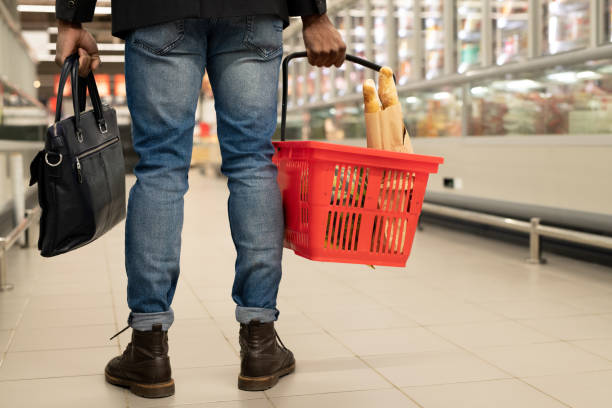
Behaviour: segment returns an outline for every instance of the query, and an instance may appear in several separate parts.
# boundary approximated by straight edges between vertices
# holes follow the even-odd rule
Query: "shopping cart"
[[[282,195],[285,218],[285,247],[293,249],[295,253],[310,260],[374,265],[405,266],[410,253],[428,179],[429,173],[436,173],[444,158],[394,152],[313,141],[285,141],[287,102],[288,64],[292,59],[306,57],[306,51],[287,55],[282,64],[283,93],[282,103],[281,142],[274,142],[276,152],[273,158],[278,167],[278,181]],[[383,67],[369,61],[347,54],[347,60],[377,71]]]

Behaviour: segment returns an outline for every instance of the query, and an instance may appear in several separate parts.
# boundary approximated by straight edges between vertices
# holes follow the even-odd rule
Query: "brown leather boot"
[[[167,331],[162,331],[162,324],[154,324],[151,331],[140,331],[133,328],[131,341],[121,356],[117,356],[110,360],[105,369],[105,379],[111,384],[129,388],[131,392],[139,396],[149,398],[155,398],[171,396],[175,393],[175,386],[174,381],[171,377],[171,368],[168,353],[168,340]]]
[[[291,373],[295,370],[295,360],[292,352],[285,347],[274,328],[274,322],[264,323],[253,320],[250,324],[240,324],[239,342],[241,347],[241,370],[238,380],[238,389],[248,391],[262,391],[273,387],[281,377]]]

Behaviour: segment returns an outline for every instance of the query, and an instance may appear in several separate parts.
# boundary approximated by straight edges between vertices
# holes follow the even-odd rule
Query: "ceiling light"
[[[55,5],[36,5],[20,4],[16,6],[18,12],[31,13],[55,13]],[[94,14],[99,15],[111,15],[111,7],[96,7]]]

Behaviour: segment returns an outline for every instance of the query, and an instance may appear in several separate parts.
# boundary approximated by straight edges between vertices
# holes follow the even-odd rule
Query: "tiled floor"
[[[235,388],[239,361],[234,306],[230,298],[234,258],[226,214],[226,190],[222,180],[205,178],[192,171],[186,205],[181,277],[173,304],[176,320],[169,334],[171,359],[176,386],[175,397],[148,401],[105,383],[102,375],[105,363],[124,348],[130,338],[129,330],[110,342],[109,337],[126,325],[127,314],[122,225],[92,245],[53,259],[43,259],[33,250],[11,251],[9,280],[17,285],[13,292],[0,293],[0,407],[81,407],[286,408],[309,407],[542,408],[609,408],[612,404],[612,269],[548,254],[548,265],[530,265],[523,262],[527,249],[429,226],[417,233],[412,257],[404,269],[310,262],[285,251],[285,271],[279,297],[280,319],[277,327],[286,344],[294,350],[298,361],[297,371],[266,393],[244,393]]]

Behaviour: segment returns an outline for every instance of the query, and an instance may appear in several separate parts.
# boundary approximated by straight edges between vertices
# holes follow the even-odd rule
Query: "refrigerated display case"
[[[546,33],[547,33],[544,48],[545,53],[550,54],[554,54],[587,47],[590,35],[590,0],[544,0],[546,5],[544,10]]]
[[[458,63],[457,72],[463,73],[480,64],[480,56],[482,16],[482,2],[473,0],[457,0],[457,25],[458,29],[457,36]]]
[[[380,65],[385,65],[388,63],[385,40],[386,38],[386,29],[387,7],[385,0],[373,0],[371,12],[372,18],[372,36],[374,44],[374,61]]]
[[[604,25],[606,28],[605,32],[607,33],[607,37],[608,41],[612,42],[612,0],[607,0],[606,2],[605,13]]]
[[[612,102],[612,62],[608,60],[612,54],[610,12],[611,0],[510,0],[458,0],[452,10],[442,7],[452,2],[442,0],[420,1],[420,10],[414,10],[414,0],[371,0],[348,3],[337,12],[343,18],[335,18],[334,11],[330,14],[347,39],[348,52],[383,64],[398,62],[396,73],[406,121],[413,137],[525,135],[611,134]],[[304,86],[296,80],[297,93],[309,96],[304,105],[290,108],[302,112],[312,109],[327,109],[344,104],[356,109],[362,106],[361,85],[370,72],[359,65],[346,63],[340,71],[333,68],[335,75],[317,74],[317,69],[304,65]],[[598,1],[598,9],[606,11],[596,19],[590,7]],[[386,37],[397,30],[397,47],[389,42]],[[363,119],[344,112],[341,121]],[[335,131],[328,120],[327,133],[332,135]],[[321,134],[325,134],[323,120],[319,126]],[[389,55],[395,48],[397,55]],[[372,4],[367,10],[364,4]]]
[[[461,136],[461,89],[454,87],[447,87],[431,92],[420,92],[400,93],[400,101],[402,105],[406,127],[411,137],[424,137]]]
[[[356,7],[350,10],[349,13],[351,31],[349,34],[348,48],[347,52],[362,58],[366,58],[366,40],[365,17],[364,2],[361,0],[355,3]],[[353,64],[350,68],[347,80],[349,92],[361,92],[361,86],[365,78],[365,68],[359,65]],[[344,64],[345,68],[348,64]]]
[[[396,75],[399,86],[408,82],[412,76],[414,51],[413,53],[414,43],[413,39],[414,33],[413,4],[412,0],[394,0],[398,32],[397,31],[398,44],[398,71]]]
[[[332,69],[336,70],[335,66],[334,68],[320,68],[321,85],[321,96],[324,101],[329,101],[332,97]]]
[[[612,133],[612,59],[574,66],[517,75],[513,78],[499,78],[473,84],[470,89],[472,103],[471,108],[470,135],[525,135],[601,134]]]
[[[511,62],[521,61],[527,59],[528,35],[528,24],[529,20],[528,11],[528,0],[496,0],[493,5],[493,17],[495,21],[495,60],[498,65],[502,65]]]
[[[444,44],[443,21],[443,4],[441,0],[432,0],[422,5],[422,17],[424,21],[424,46],[425,68],[425,78],[430,79],[442,75],[444,67]]]
[[[333,89],[334,94],[338,96],[342,96],[346,94],[348,90],[347,87],[346,72],[346,65],[344,64],[338,68],[334,68],[333,81],[331,85]],[[348,24],[347,20],[351,17],[344,14],[340,14],[333,17],[333,21],[335,26],[338,30],[344,39],[348,34],[347,30]]]

